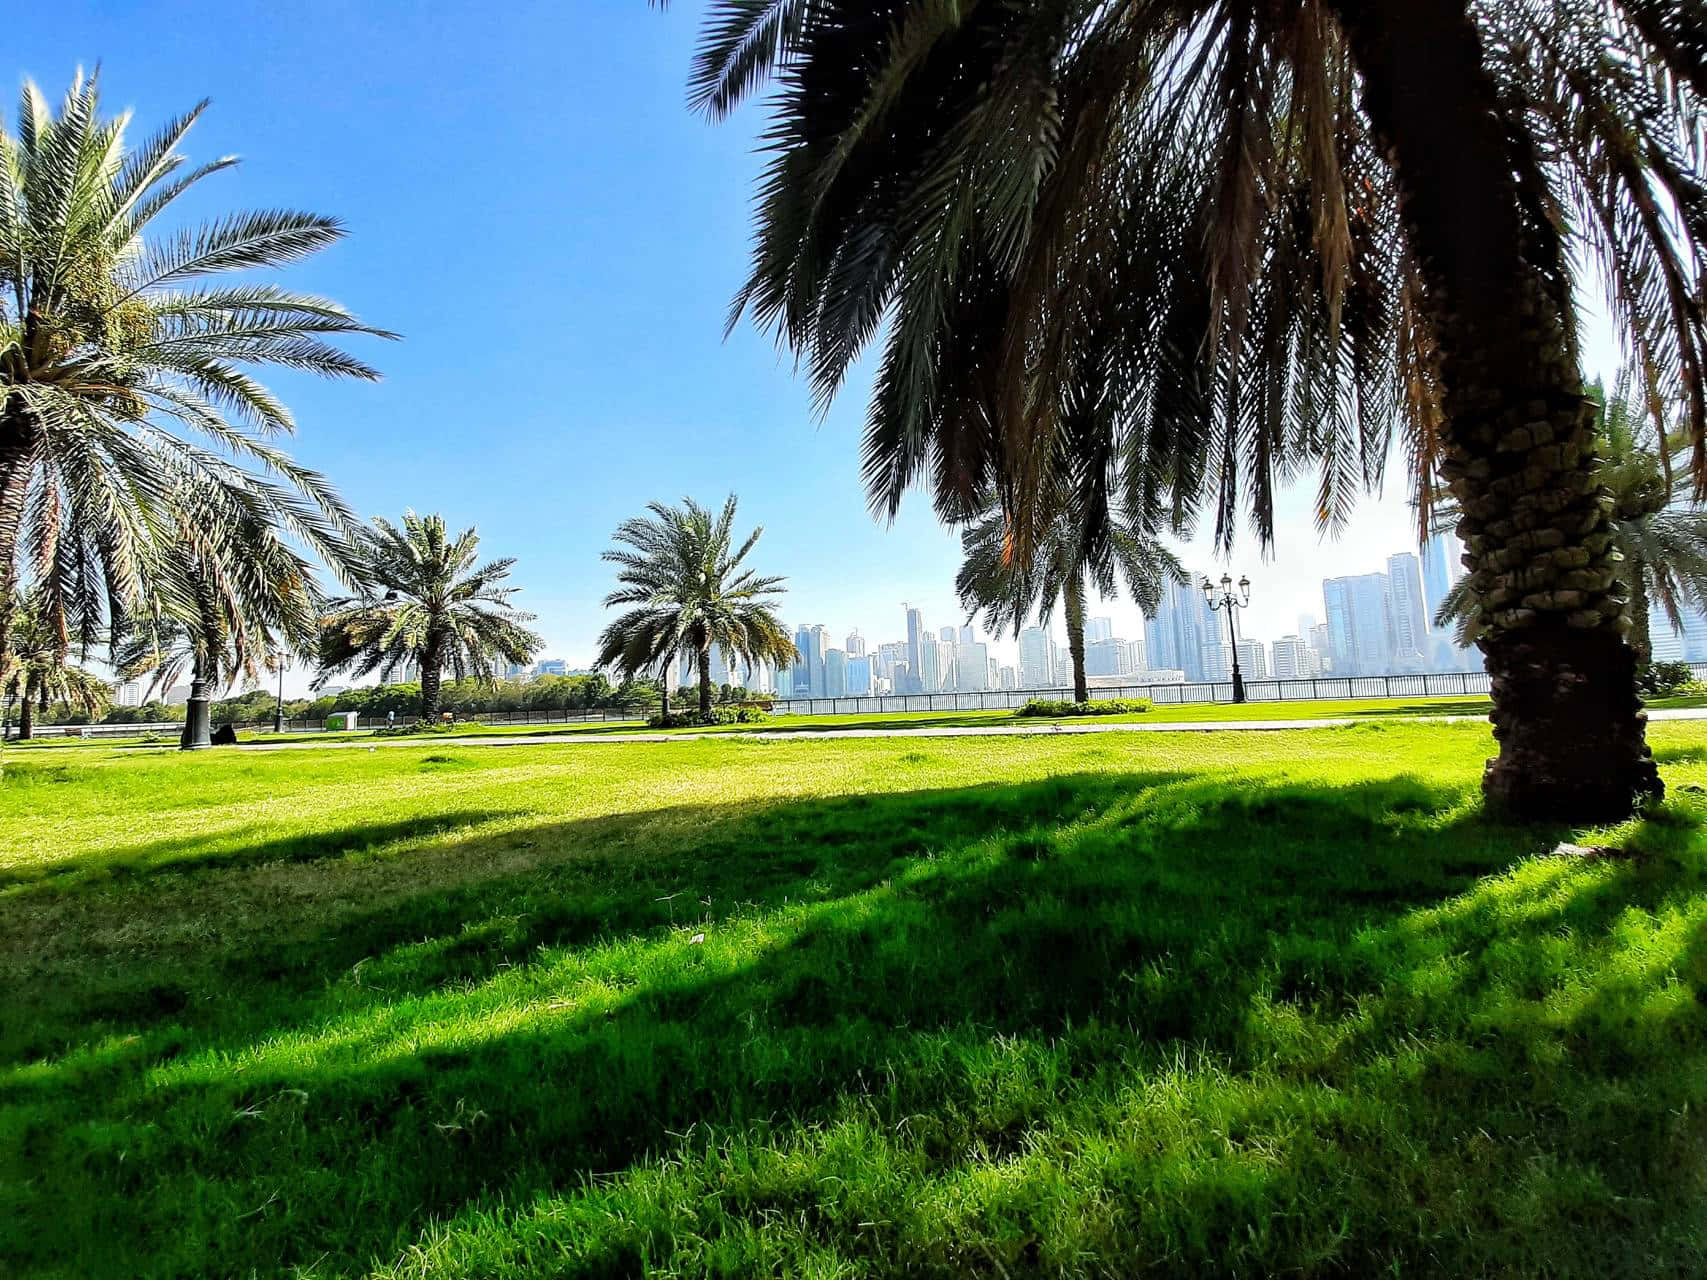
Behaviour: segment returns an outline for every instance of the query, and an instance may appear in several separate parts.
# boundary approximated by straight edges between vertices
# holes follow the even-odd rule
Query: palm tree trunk
[[[19,712],[19,723],[18,740],[29,740],[33,738],[34,716],[34,696],[35,692],[26,682]]]
[[[1629,565],[1627,574],[1631,589],[1629,610],[1631,625],[1629,636],[1630,645],[1636,655],[1638,663],[1644,666],[1652,661],[1652,644],[1650,626],[1650,598],[1647,588],[1647,566],[1640,557],[1633,557],[1633,562]]]
[[[1088,702],[1088,683],[1085,668],[1085,605],[1083,581],[1080,574],[1074,573],[1067,577],[1064,595],[1064,608],[1068,641],[1073,673],[1075,701]]]
[[[442,642],[438,636],[430,635],[419,657],[420,667],[421,715],[423,720],[429,724],[436,723],[439,717],[442,686]]]
[[[712,708],[712,685],[710,673],[710,647],[708,643],[700,648],[697,657],[699,693],[699,711],[702,718],[709,718]]]
[[[13,410],[0,417],[0,668],[10,651],[10,634],[15,605],[18,546],[36,444],[37,430],[29,416]]]
[[[1539,162],[1532,150],[1503,131],[1478,32],[1463,0],[1331,0],[1364,77],[1364,104],[1394,161],[1403,219],[1425,283],[1422,301],[1439,341],[1439,370],[1445,408],[1441,473],[1464,511],[1460,528],[1486,623],[1481,645],[1492,680],[1493,726],[1501,751],[1484,772],[1484,792],[1490,804],[1520,817],[1575,821],[1616,820],[1663,789],[1644,737],[1625,593],[1617,582],[1608,507],[1594,478],[1593,405],[1587,400],[1569,332],[1572,296],[1557,230],[1538,212]]]

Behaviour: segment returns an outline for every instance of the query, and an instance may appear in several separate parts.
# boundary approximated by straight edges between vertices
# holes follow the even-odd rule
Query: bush
[[[1683,691],[1693,682],[1693,674],[1689,664],[1681,662],[1661,662],[1650,664],[1638,672],[1637,681],[1639,691],[1643,697],[1666,697]]]
[[[413,736],[425,734],[448,734],[462,728],[481,727],[481,722],[474,720],[464,720],[453,723],[448,721],[434,722],[418,719],[410,723],[399,723],[392,726],[374,729],[375,736]]]
[[[1141,714],[1151,711],[1154,703],[1147,699],[1115,699],[1080,702],[1063,700],[1033,699],[1019,709],[1018,715],[1028,717],[1061,717]]]
[[[762,707],[744,706],[714,706],[709,713],[702,715],[697,708],[683,711],[672,711],[667,716],[656,712],[648,718],[648,725],[653,728],[675,728],[716,726],[738,724],[759,724],[767,722],[770,718]]]

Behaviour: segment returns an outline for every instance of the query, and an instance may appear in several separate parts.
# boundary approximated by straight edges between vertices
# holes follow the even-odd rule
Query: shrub
[[[1660,662],[1650,664],[1638,672],[1637,682],[1639,691],[1644,697],[1665,697],[1681,692],[1693,681],[1693,674],[1689,664],[1681,662]]]
[[[449,734],[460,728],[480,727],[481,722],[474,720],[465,720],[453,723],[447,721],[433,722],[418,719],[410,723],[400,723],[387,727],[374,729],[375,736],[413,736],[425,734]]]
[[[655,712],[648,720],[649,726],[655,728],[673,728],[766,723],[770,718],[762,707],[744,706],[714,706],[709,713],[703,715],[696,709],[669,712],[668,717]]]
[[[1063,700],[1033,699],[1019,709],[1018,715],[1029,717],[1060,717],[1140,714],[1149,712],[1154,705],[1149,699],[1115,699],[1080,702]]]

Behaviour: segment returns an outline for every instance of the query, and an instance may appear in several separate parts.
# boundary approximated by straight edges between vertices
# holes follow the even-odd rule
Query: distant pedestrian
[[[395,716],[395,710],[393,709],[387,711],[387,725],[388,729],[394,728]]]

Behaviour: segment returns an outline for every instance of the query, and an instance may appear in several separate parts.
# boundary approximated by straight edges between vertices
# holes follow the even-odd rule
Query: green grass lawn
[[[1393,720],[1296,734],[686,742],[494,751],[443,741],[377,751],[194,754],[107,747],[9,754],[0,793],[0,1270],[9,1275],[577,1276],[1174,1275],[1699,1276],[1707,1248],[1707,724],[1653,726],[1672,799],[1641,822],[1590,834],[1491,823],[1475,803],[1486,728]],[[1618,857],[1549,856],[1565,837],[1622,850]]]

